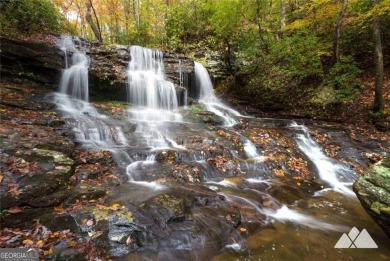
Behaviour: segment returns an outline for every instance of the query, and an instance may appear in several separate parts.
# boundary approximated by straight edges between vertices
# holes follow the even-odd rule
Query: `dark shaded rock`
[[[52,216],[52,209],[50,208],[22,208],[22,212],[12,214],[8,213],[9,214],[4,214],[3,216],[0,220],[0,226],[3,227],[25,229],[30,229],[34,224],[36,219],[40,219],[41,216],[45,216],[47,215]]]
[[[27,78],[38,82],[51,84],[58,83],[60,77],[61,71],[65,66],[63,53],[55,43],[40,43],[28,41],[15,40],[0,36],[1,46],[1,51],[0,56],[2,65],[1,68],[1,73],[6,76],[16,75],[19,77]],[[58,38],[54,36],[50,36],[53,42],[57,42]]]
[[[197,99],[198,93],[195,80],[194,61],[190,58],[183,55],[169,52],[163,52],[163,57],[165,73],[166,77],[169,81],[173,82],[176,88],[177,92],[177,96],[179,101],[179,105],[184,105],[186,101],[185,100],[185,96],[187,96],[187,105],[188,103],[188,97],[193,99]]]
[[[1,36],[0,40],[2,44],[0,57],[2,62],[1,71],[2,75],[12,77],[16,75],[20,78],[26,78],[40,83],[55,84],[59,82],[61,76],[61,72],[65,67],[65,55],[58,45],[61,39],[57,36],[48,36],[51,41],[39,42],[35,42],[20,40],[14,40]],[[100,45],[82,40],[87,47],[87,54],[91,59],[89,71],[90,95],[95,99],[127,101],[127,89],[126,91],[128,65],[130,60],[130,53],[129,46],[119,45]],[[175,85],[180,106],[185,103],[185,96],[196,98],[197,93],[195,84],[194,61],[190,58],[180,54],[163,52],[163,58],[165,69],[166,78]],[[49,122],[50,127],[59,127],[64,124],[60,121]],[[7,103],[8,106],[20,107],[20,104],[11,104]],[[68,52],[69,57],[72,52]]]
[[[26,161],[35,162],[42,166],[54,164],[55,165],[54,169],[50,168],[38,169],[34,172],[30,171],[28,175],[22,175],[15,180],[18,188],[18,194],[16,195],[9,191],[1,194],[0,199],[1,209],[9,208],[14,206],[25,205],[37,207],[47,207],[57,205],[70,196],[70,191],[64,188],[73,172],[73,160],[67,157],[62,153],[50,150],[39,149],[35,148],[30,156],[26,156]]]
[[[381,122],[377,122],[374,124],[377,130],[381,131],[382,132],[386,132],[390,131],[390,123],[385,121]]]
[[[364,175],[360,176],[354,184],[353,188],[360,201],[365,209],[381,227],[390,238],[390,170],[389,166],[390,156],[388,155],[383,161],[379,162],[371,167]]]
[[[84,252],[80,252],[77,247],[68,248],[68,242],[64,241],[63,241],[53,247],[53,254],[48,257],[48,260],[59,261],[81,261],[86,260],[86,254],[88,254]]]
[[[98,199],[105,196],[106,195],[106,191],[104,188],[87,186],[83,185],[80,185],[72,189],[70,194],[66,199],[65,203],[73,203],[77,200],[89,200]]]
[[[61,120],[53,120],[49,122],[48,125],[50,127],[63,127],[61,126],[65,125],[65,121]]]
[[[57,215],[53,213],[48,213],[39,217],[41,218],[39,218],[41,224],[42,224],[48,228],[52,231],[68,230],[68,229],[72,232],[77,233],[81,231],[80,225],[79,224],[75,216],[70,214]]]

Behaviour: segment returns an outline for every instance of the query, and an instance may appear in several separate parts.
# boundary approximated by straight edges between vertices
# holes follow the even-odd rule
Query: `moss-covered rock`
[[[182,112],[183,116],[186,121],[197,123],[203,123],[213,125],[220,125],[223,123],[223,119],[217,115],[207,110],[206,106],[202,104],[197,104],[191,106],[187,109]]]
[[[382,228],[390,238],[390,169],[389,165],[390,155],[388,155],[385,159],[371,167],[369,171],[363,175],[359,177],[357,181],[354,184],[353,188],[363,206],[366,210]]]

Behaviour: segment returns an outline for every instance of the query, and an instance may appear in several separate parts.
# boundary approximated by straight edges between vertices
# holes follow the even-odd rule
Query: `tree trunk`
[[[381,41],[380,26],[379,17],[373,17],[373,35],[374,51],[374,55],[376,67],[375,74],[375,95],[373,109],[374,112],[378,112],[384,110],[384,104],[382,92],[383,80],[384,73],[383,72],[384,68],[383,67],[383,57]],[[372,5],[373,7],[377,4],[378,0],[372,0]]]
[[[133,10],[135,18],[136,28],[138,32],[138,30],[140,25],[140,21],[139,4],[139,0],[133,0]]]
[[[286,23],[286,5],[285,0],[281,0],[281,30],[284,30]]]
[[[97,27],[93,21],[91,14],[91,12],[92,8],[97,22],[98,24],[98,21],[95,10],[93,9],[92,2],[91,0],[87,0],[86,3],[87,10],[85,16],[86,20],[90,26],[95,36],[100,43],[103,43],[103,41],[100,29],[98,26]]]
[[[336,23],[335,35],[334,46],[334,54],[333,52],[334,58],[334,63],[336,63],[340,61],[340,44],[341,32],[340,34],[342,23],[343,17],[347,8],[348,0],[343,0],[342,3],[342,7],[338,16]]]

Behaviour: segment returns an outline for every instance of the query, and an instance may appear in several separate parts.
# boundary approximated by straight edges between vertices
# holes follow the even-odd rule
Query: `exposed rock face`
[[[92,94],[97,93],[102,89],[106,98],[107,94],[106,90],[111,89],[115,89],[111,94],[113,99],[126,101],[126,95],[127,74],[128,66],[131,56],[128,46],[120,45],[95,45],[89,44],[89,54],[91,58],[90,72],[91,80],[91,90]],[[194,60],[183,55],[167,52],[163,52],[163,59],[166,78],[174,84],[178,95],[180,105],[184,104],[184,97],[186,89],[191,90],[195,88],[195,83]]]
[[[28,78],[37,82],[52,84],[58,83],[61,73],[61,69],[63,69],[65,65],[64,60],[64,53],[55,44],[58,39],[54,36],[50,36],[48,39],[51,43],[23,41],[9,39],[3,36],[0,36],[1,46],[1,51],[0,55],[1,59],[1,68],[0,70],[3,76],[9,76],[16,75],[20,77]]]
[[[231,58],[230,60],[226,57],[217,52],[212,52],[204,50],[197,50],[195,56],[196,57],[200,59],[205,59],[208,63],[204,64],[207,69],[214,84],[214,85],[218,85],[221,82],[227,78],[232,75],[233,71],[237,69],[235,65],[235,61]],[[228,63],[230,64],[232,68],[229,68]]]
[[[358,197],[366,211],[368,212],[381,227],[390,238],[390,154],[386,158],[376,164],[366,173],[358,178],[358,179],[354,184],[353,188]]]
[[[89,55],[91,60],[89,74],[90,72],[90,89],[91,95],[104,95],[105,99],[110,99],[126,101],[126,86],[128,65],[130,58],[130,54],[128,46],[120,45],[95,45],[88,43],[89,49],[87,53]]]

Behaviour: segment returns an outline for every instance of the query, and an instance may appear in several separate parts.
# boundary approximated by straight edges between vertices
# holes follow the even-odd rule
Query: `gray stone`
[[[390,154],[385,159],[372,166],[364,175],[360,176],[354,184],[353,188],[357,196],[365,209],[374,219],[390,238],[390,169],[388,165]]]

